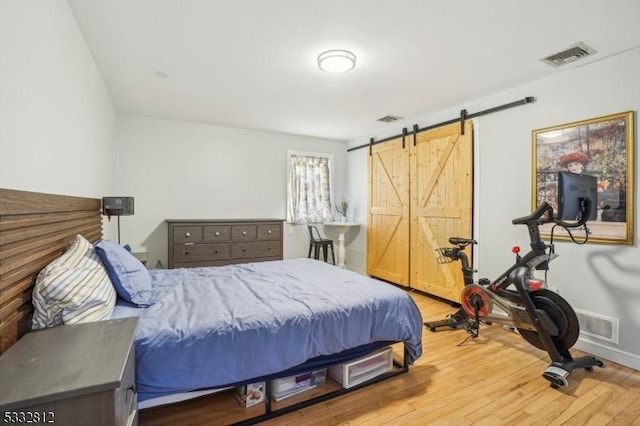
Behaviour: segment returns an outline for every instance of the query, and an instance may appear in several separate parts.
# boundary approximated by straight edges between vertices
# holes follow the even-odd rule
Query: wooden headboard
[[[38,273],[43,267],[62,254],[72,241],[76,234],[80,234],[93,243],[102,237],[101,199],[97,199],[48,194],[4,189],[0,189],[0,353],[4,352],[23,335],[31,330],[31,321],[33,309],[31,302],[32,290]]]

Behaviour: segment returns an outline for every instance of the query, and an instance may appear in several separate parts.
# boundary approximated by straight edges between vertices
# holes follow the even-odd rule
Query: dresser
[[[220,266],[229,264],[276,260],[281,260],[283,256],[282,241],[283,219],[245,219],[223,220],[190,220],[168,219],[168,268],[211,266]]]
[[[135,355],[134,336],[137,318],[127,318],[115,320],[60,326],[45,330],[32,332],[25,335],[0,357],[0,413],[5,424],[109,425],[137,425],[137,396],[135,386]]]

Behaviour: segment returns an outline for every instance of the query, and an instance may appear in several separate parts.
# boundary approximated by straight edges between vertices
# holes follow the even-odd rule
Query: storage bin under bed
[[[393,353],[391,347],[386,347],[374,353],[349,362],[329,367],[328,372],[329,376],[338,382],[345,388],[350,388],[387,372],[393,368]]]

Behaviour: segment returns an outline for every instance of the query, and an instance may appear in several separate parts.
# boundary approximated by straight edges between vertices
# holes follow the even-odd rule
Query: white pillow
[[[33,330],[61,325],[110,319],[116,300],[116,293],[102,264],[92,245],[82,235],[77,235],[74,241],[64,254],[52,262],[40,272],[37,278],[32,297],[34,308],[32,326]]]

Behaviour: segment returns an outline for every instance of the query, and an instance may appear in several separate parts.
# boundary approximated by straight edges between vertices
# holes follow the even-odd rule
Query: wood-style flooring
[[[467,334],[464,330],[445,330],[434,333],[423,328],[423,356],[411,367],[409,372],[341,397],[261,423],[267,425],[526,425],[640,425],[640,372],[611,362],[604,368],[596,368],[592,371],[576,370],[570,375],[568,389],[554,390],[541,375],[550,363],[547,354],[531,346],[516,333],[495,324],[490,326],[483,325],[477,339],[465,341]],[[240,421],[244,417],[260,414],[262,407],[241,408],[229,391],[184,402],[140,411],[140,426],[171,425],[222,425]],[[449,304],[417,293],[412,293],[426,321],[438,320],[455,311]],[[326,387],[337,386],[331,379]],[[581,354],[577,351],[571,350],[575,357]],[[306,393],[322,392],[316,389]],[[402,351],[399,345],[394,351]]]

